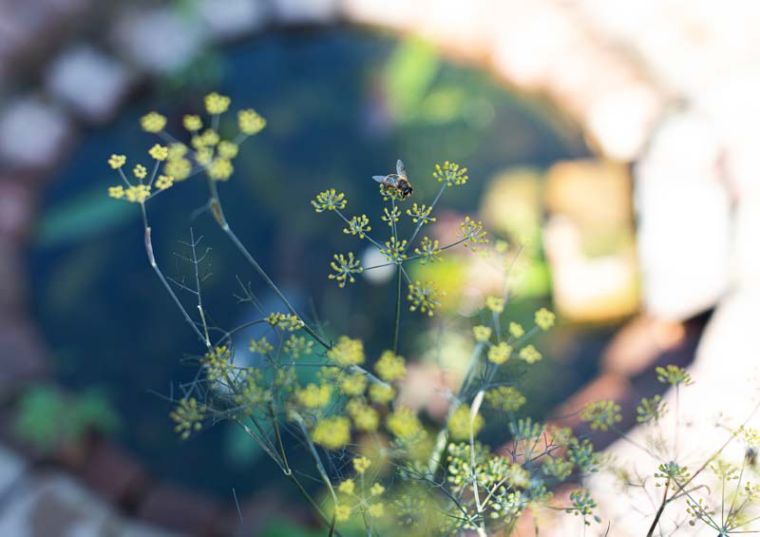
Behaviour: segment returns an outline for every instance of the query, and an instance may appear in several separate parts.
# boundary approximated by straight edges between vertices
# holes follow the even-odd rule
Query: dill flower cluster
[[[350,441],[351,433],[350,421],[345,416],[334,416],[320,419],[316,424],[312,433],[312,440],[316,443],[330,450],[340,449]]]
[[[126,164],[126,155],[113,154],[107,162],[111,168],[118,171],[123,184],[110,187],[108,191],[110,197],[136,203],[143,203],[154,195],[153,190],[164,191],[197,172],[203,172],[213,181],[228,181],[234,172],[233,161],[238,154],[240,145],[247,138],[260,132],[266,124],[265,120],[252,109],[238,111],[238,134],[232,139],[225,139],[218,130],[219,116],[227,111],[232,101],[227,97],[214,92],[207,95],[204,100],[206,112],[211,116],[205,127],[201,115],[187,114],[182,119],[182,124],[189,136],[189,144],[174,140],[168,145],[155,144],[147,153],[155,162],[150,177],[145,166],[138,164],[134,167],[131,180],[123,170]],[[140,118],[140,125],[145,132],[161,135],[164,140],[175,138],[165,131],[168,122],[167,117],[153,110]]]
[[[477,435],[484,425],[484,419],[479,413],[472,417],[470,407],[463,405],[457,408],[448,419],[447,425],[450,436],[453,441],[464,441],[469,439],[472,431],[473,435]]]
[[[422,313],[432,317],[437,309],[440,305],[440,293],[433,283],[416,281],[409,284],[407,298],[410,304],[408,310],[413,311],[419,310]]]
[[[361,340],[356,339],[352,339],[346,336],[341,336],[338,341],[327,353],[328,357],[337,364],[344,367],[362,364],[365,360],[363,344]]]
[[[201,404],[193,397],[185,397],[180,400],[174,410],[170,413],[170,417],[176,424],[174,428],[175,432],[179,434],[184,441],[194,432],[200,431],[206,416],[207,409],[205,405]]]

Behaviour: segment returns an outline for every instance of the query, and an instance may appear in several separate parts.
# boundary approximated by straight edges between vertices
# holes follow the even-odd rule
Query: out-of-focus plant
[[[595,503],[586,489],[574,491],[567,506],[552,505],[552,489],[561,482],[580,480],[600,467],[599,457],[588,439],[575,437],[570,430],[541,423],[519,413],[526,400],[519,387],[524,373],[543,356],[530,340],[553,326],[556,316],[544,308],[536,312],[532,326],[524,327],[505,318],[510,293],[506,282],[502,294],[487,297],[472,323],[470,362],[458,391],[450,395],[448,417],[438,431],[429,419],[402,405],[396,394],[408,368],[399,346],[402,306],[426,316],[436,315],[440,299],[435,282],[411,279],[407,266],[411,263],[436,263],[451,249],[459,246],[488,255],[490,238],[480,222],[468,216],[459,225],[460,238],[445,245],[424,230],[436,220],[435,211],[445,191],[466,185],[468,169],[449,161],[435,167],[431,176],[441,187],[429,204],[409,196],[409,189],[399,188],[401,177],[391,174],[378,190],[385,203],[379,219],[351,209],[346,195],[328,186],[310,201],[316,213],[335,213],[343,233],[377,247],[386,262],[365,268],[354,251],[334,253],[327,277],[342,288],[352,284],[361,273],[390,266],[396,269],[394,327],[385,349],[368,351],[361,340],[344,334],[334,338],[296,309],[236,234],[224,211],[218,185],[230,179],[241,144],[264,129],[266,122],[254,109],[238,111],[236,133],[220,132],[220,116],[228,112],[231,100],[214,92],[205,98],[206,117],[187,115],[181,121],[187,133],[180,140],[166,132],[167,118],[154,111],[141,118],[142,128],[160,139],[149,151],[152,164],[128,164],[125,155],[112,155],[108,162],[121,181],[109,188],[109,196],[137,205],[143,217],[146,259],[202,346],[195,363],[199,371],[192,382],[184,384],[170,416],[183,440],[210,424],[226,419],[237,423],[272,460],[312,506],[332,536],[359,526],[366,535],[431,535],[511,533],[520,518],[531,514],[537,520],[545,506],[578,515],[583,526],[593,523]],[[262,311],[260,316],[233,328],[216,327],[203,301],[201,268],[206,254],[192,231],[185,258],[194,270],[189,282],[167,279],[153,247],[148,207],[151,200],[196,175],[202,176],[208,190],[207,211],[250,266],[281,301],[281,311]],[[325,497],[312,494],[287,454],[288,436],[302,444],[311,461],[312,476],[323,483]],[[597,402],[581,413],[594,429],[615,429],[621,409],[612,402]],[[243,366],[235,357],[244,329],[257,325],[268,328],[268,335],[247,343],[254,365]],[[502,432],[497,441],[509,447],[495,450],[478,438],[491,425]],[[683,478],[681,472],[667,466],[661,473],[671,492]],[[657,412],[656,401],[641,407],[640,418]],[[260,308],[249,289],[244,287],[242,299]],[[673,370],[664,370],[662,378],[684,380]]]
[[[645,440],[641,441],[633,438],[617,427],[622,418],[620,406],[612,401],[597,401],[587,405],[581,413],[581,417],[592,429],[611,430],[625,442],[632,444],[638,453],[639,461],[610,460],[606,468],[626,493],[645,497],[652,507],[647,520],[647,537],[658,535],[680,535],[682,528],[711,529],[711,535],[725,536],[760,533],[760,484],[758,480],[756,455],[760,446],[760,432],[744,424],[731,428],[720,422],[719,428],[727,432],[725,439],[717,441],[715,449],[706,457],[694,457],[684,444],[683,435],[688,432],[682,417],[680,406],[681,391],[693,384],[690,374],[684,369],[674,364],[656,368],[657,380],[668,387],[671,395],[672,407],[659,395],[641,399],[636,409],[636,420]],[[730,459],[726,454],[727,448],[736,444],[743,445],[743,456],[740,461]],[[641,474],[641,469],[648,466],[653,469],[650,473]]]
[[[120,425],[120,419],[107,399],[98,391],[88,391],[76,394],[65,394],[57,387],[45,384],[39,384],[29,388],[21,395],[14,425],[15,434],[22,440],[29,443],[37,449],[46,453],[64,447],[73,445],[82,440],[87,433],[94,432],[107,434],[116,431]]]

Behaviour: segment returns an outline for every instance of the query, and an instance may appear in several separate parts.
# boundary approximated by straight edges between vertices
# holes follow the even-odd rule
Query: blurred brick
[[[58,163],[72,139],[73,127],[68,117],[58,108],[36,97],[22,97],[7,102],[0,115],[0,161],[12,168],[51,170]]]
[[[24,264],[21,255],[22,249],[20,244],[12,238],[0,235],[0,283],[0,318],[20,318],[25,306],[26,294],[26,277]],[[0,357],[3,351],[0,347]]]
[[[14,493],[5,505],[0,518],[0,536],[52,536],[75,535],[79,537],[101,537],[109,534],[110,528],[116,521],[116,515],[110,508],[71,478],[58,474],[50,474],[29,479],[15,488]]]
[[[139,462],[116,445],[106,441],[100,441],[94,446],[82,471],[82,476],[85,482],[101,496],[111,502],[122,506],[128,509],[136,504],[137,499],[147,485],[148,475]]]
[[[636,168],[637,206],[639,214],[638,229],[638,250],[642,272],[644,301],[648,313],[668,320],[683,320],[712,307],[724,296],[730,285],[729,272],[732,224],[731,201],[718,167],[722,143],[711,122],[698,112],[675,114],[662,124],[650,144],[648,151]]]
[[[23,184],[19,181],[13,181],[0,177],[0,236],[17,240],[26,235],[32,223],[34,201],[30,185]]]
[[[65,103],[86,120],[93,123],[102,123],[114,117],[119,106],[126,96],[134,80],[134,76],[124,64],[88,46],[75,46],[62,53],[49,68],[46,81],[48,90],[56,97]]]
[[[172,532],[165,529],[149,525],[144,523],[131,521],[125,521],[118,525],[111,535],[114,537],[179,537],[183,534]]]
[[[605,351],[602,361],[602,368],[606,371],[629,377],[636,376],[653,367],[662,354],[680,344],[686,335],[685,326],[681,323],[663,321],[644,315],[629,322],[617,332]]]
[[[266,4],[257,0],[200,0],[197,8],[200,14],[209,30],[212,37],[223,40],[241,37],[260,29],[267,23],[271,11]]]
[[[132,62],[138,67],[156,75],[168,74],[184,67],[201,51],[206,39],[206,32],[199,20],[185,17],[174,9],[166,8],[147,10],[143,8],[129,11],[121,15],[112,30],[116,47]]]
[[[199,536],[211,536],[224,535],[225,518],[223,512],[218,504],[208,497],[175,487],[166,485],[160,485],[149,491],[138,509],[138,516],[148,522],[158,524],[169,529]]]
[[[27,463],[23,458],[13,451],[5,447],[0,447],[0,496],[6,493],[10,488],[15,486],[27,471]]]
[[[26,383],[44,376],[49,370],[49,365],[45,351],[40,342],[41,338],[35,329],[26,321],[13,319],[5,319],[0,325],[0,401],[18,393]]]
[[[330,22],[337,18],[339,11],[339,4],[338,0],[273,0],[273,5],[274,13],[280,23],[289,24],[324,23]]]

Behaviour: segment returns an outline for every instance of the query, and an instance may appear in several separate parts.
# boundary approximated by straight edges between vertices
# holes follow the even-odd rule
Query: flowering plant
[[[560,511],[577,516],[584,528],[599,518],[594,515],[596,504],[588,490],[577,488],[563,505],[555,503],[552,491],[563,482],[577,483],[600,468],[602,461],[588,438],[575,436],[569,428],[538,422],[520,412],[527,401],[519,386],[524,372],[543,357],[531,339],[555,325],[555,314],[544,308],[537,310],[530,328],[505,319],[510,290],[505,283],[503,293],[487,297],[472,324],[470,361],[456,393],[450,394],[446,420],[439,424],[404,405],[398,394],[408,369],[400,344],[401,310],[405,299],[409,310],[429,317],[439,313],[442,295],[434,281],[422,281],[410,275],[410,263],[435,264],[450,250],[459,247],[488,253],[491,244],[482,223],[468,216],[459,225],[459,237],[447,245],[425,231],[436,221],[435,210],[447,189],[464,187],[469,180],[467,168],[448,161],[434,167],[432,177],[441,187],[429,204],[408,200],[384,184],[378,190],[385,203],[379,222],[360,212],[352,214],[346,194],[329,187],[318,193],[310,203],[317,213],[335,213],[343,233],[374,246],[385,261],[366,267],[354,251],[333,254],[328,278],[344,289],[365,272],[391,267],[396,275],[394,325],[386,347],[378,353],[368,352],[362,341],[348,334],[331,336],[296,309],[239,238],[225,215],[218,183],[230,180],[241,145],[264,129],[266,121],[252,108],[237,112],[237,133],[226,137],[219,131],[220,116],[229,112],[230,98],[213,92],[205,98],[206,117],[187,115],[182,120],[185,142],[166,132],[167,118],[154,111],[141,118],[142,129],[160,138],[149,151],[151,165],[136,163],[127,174],[127,156],[115,154],[107,162],[121,181],[107,190],[111,197],[140,206],[148,262],[201,345],[196,381],[185,386],[170,415],[177,433],[185,440],[209,424],[228,419],[240,426],[305,497],[332,536],[359,526],[366,535],[432,535],[512,533],[521,518],[532,517],[537,527],[544,513]],[[193,284],[181,286],[194,298],[191,307],[176,294],[177,283],[166,277],[153,249],[148,205],[154,198],[197,175],[202,176],[208,190],[206,209],[247,263],[280,299],[281,308],[226,330],[211,326],[200,283],[198,241],[191,235],[189,259],[195,269]],[[617,430],[622,408],[610,400],[590,403],[579,415],[594,430]],[[286,447],[293,439],[305,446],[315,476],[323,485],[324,495],[316,494],[292,464]],[[668,489],[683,496],[691,479],[682,466],[663,465],[656,476]],[[657,421],[663,410],[659,399],[645,399],[636,411],[641,422]],[[659,372],[661,381],[676,386],[688,384],[688,373],[671,366]],[[244,329],[256,325],[268,327],[268,335],[239,345]],[[498,425],[497,451],[478,438],[491,422]],[[689,509],[695,521],[709,520],[708,509],[688,495]],[[255,366],[241,366],[235,355],[247,351],[256,357]],[[319,373],[304,382],[298,372],[306,368]]]

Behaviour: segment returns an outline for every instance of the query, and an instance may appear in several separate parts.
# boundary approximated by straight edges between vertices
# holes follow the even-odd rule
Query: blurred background
[[[269,120],[267,130],[245,145],[232,181],[221,186],[229,221],[301,311],[313,311],[332,334],[349,333],[380,349],[392,326],[393,294],[383,274],[340,291],[327,277],[331,255],[356,247],[335,219],[315,214],[307,201],[328,186],[345,191],[355,212],[376,215],[381,205],[369,177],[390,171],[403,158],[419,201],[434,196],[433,163],[451,159],[469,167],[470,183],[444,196],[434,234],[445,238],[466,213],[479,216],[497,239],[522,250],[513,272],[512,319],[528,322],[537,307],[556,310],[562,323],[539,343],[547,358],[533,368],[527,381],[528,414],[541,419],[567,415],[591,399],[616,398],[631,416],[635,399],[659,390],[652,371],[664,362],[690,366],[701,390],[689,409],[698,417],[724,410],[743,418],[756,385],[751,321],[757,310],[760,151],[753,130],[760,115],[760,40],[752,31],[760,21],[760,4],[750,1],[500,0],[180,0],[174,1],[0,0],[0,482],[0,535],[310,535],[308,509],[301,507],[261,451],[232,425],[220,424],[184,443],[172,432],[166,396],[195,373],[182,359],[196,352],[195,341],[145,261],[139,212],[107,197],[110,153],[141,154],[154,142],[139,130],[138,118],[148,110],[160,110],[176,128],[183,114],[199,112],[203,94],[213,90],[232,96],[234,107],[253,107]],[[413,269],[444,284],[444,322],[405,316],[401,348],[413,363],[405,390],[408,403],[442,420],[442,391],[465,367],[470,324],[465,320],[501,282],[497,271],[469,252],[456,252],[440,265]],[[234,299],[244,281],[267,309],[278,303],[245,267],[207,216],[190,217],[205,202],[205,190],[189,182],[153,203],[154,244],[167,274],[180,278],[190,269],[177,257],[192,230],[211,249],[204,300],[219,326],[232,326],[250,318],[250,308]],[[596,434],[595,443],[606,447],[612,439]],[[556,421],[579,428],[572,417]]]

